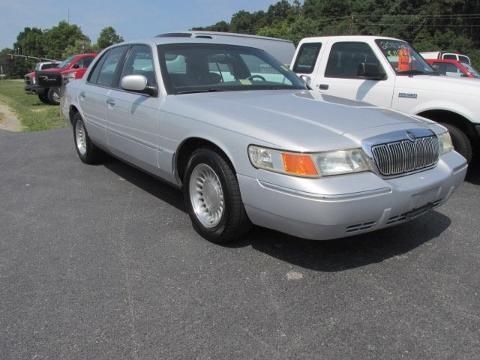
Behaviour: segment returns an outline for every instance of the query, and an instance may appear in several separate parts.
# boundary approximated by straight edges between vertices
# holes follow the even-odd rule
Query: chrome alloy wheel
[[[77,148],[77,149],[82,156],[86,154],[87,150],[87,146],[86,133],[83,123],[81,120],[79,120],[75,122],[75,140]]]
[[[54,90],[52,93],[52,99],[56,102],[60,102],[61,98],[59,91],[60,90]]]
[[[224,197],[222,185],[218,176],[211,167],[203,163],[197,165],[193,170],[190,177],[189,186],[190,201],[196,217],[205,228],[213,228],[219,224],[225,211]]]

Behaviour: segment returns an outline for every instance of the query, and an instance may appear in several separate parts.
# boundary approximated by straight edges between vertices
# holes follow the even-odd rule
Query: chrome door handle
[[[115,106],[115,101],[112,99],[108,99],[107,98],[106,103],[111,106]]]

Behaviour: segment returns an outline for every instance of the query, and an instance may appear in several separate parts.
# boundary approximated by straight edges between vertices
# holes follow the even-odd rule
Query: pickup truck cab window
[[[241,46],[221,44],[177,44],[159,46],[159,56],[164,79],[168,93],[179,94],[202,92],[252,90],[306,89],[306,87],[297,76],[267,53],[259,49]]]
[[[294,72],[298,73],[307,74],[311,74],[314,70],[318,55],[320,51],[322,44],[320,43],[303,43],[300,48],[293,69]]]
[[[381,77],[386,75],[384,70],[374,53],[368,44],[363,42],[338,42],[332,45],[325,72],[325,77],[330,78],[337,78],[360,79],[365,78],[365,69],[374,69],[380,81]]]
[[[397,75],[435,75],[435,72],[429,64],[425,61],[421,55],[406,42],[397,40],[387,39],[377,39],[375,42],[394,70]]]
[[[122,73],[121,78],[128,75],[142,75],[146,77],[148,82],[147,84],[150,86],[157,86],[152,52],[150,47],[146,45],[135,45],[131,48],[126,60],[124,64]]]

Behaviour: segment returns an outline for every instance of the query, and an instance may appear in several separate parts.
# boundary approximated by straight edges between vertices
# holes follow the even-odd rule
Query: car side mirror
[[[154,86],[149,86],[148,81],[146,77],[142,75],[127,75],[122,78],[120,84],[121,88],[128,91],[143,93],[147,94],[151,96],[156,96],[158,93],[158,89]]]
[[[311,79],[310,76],[306,75],[301,75],[299,76],[302,81],[309,87],[311,83]]]
[[[369,80],[384,80],[386,77],[386,75],[382,70],[379,64],[373,63],[360,63],[357,70],[357,76],[364,79]]]

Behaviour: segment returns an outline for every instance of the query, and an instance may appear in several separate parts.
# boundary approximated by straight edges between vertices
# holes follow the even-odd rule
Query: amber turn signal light
[[[311,155],[300,154],[286,153],[282,153],[283,164],[285,172],[301,176],[318,176],[318,172],[312,159]]]

